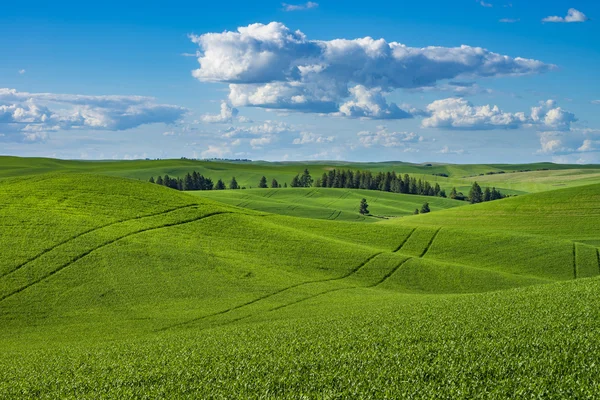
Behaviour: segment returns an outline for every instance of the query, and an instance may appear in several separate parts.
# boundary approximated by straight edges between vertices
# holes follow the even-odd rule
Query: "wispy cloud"
[[[486,3],[486,2],[482,0],[478,0],[478,3],[482,6],[488,8],[494,7],[492,6],[494,5],[490,3]]]
[[[542,22],[557,23],[575,23],[588,21],[589,19],[585,14],[573,8],[569,9],[566,17],[554,16],[549,16],[543,19]]]
[[[298,11],[317,8],[319,5],[318,3],[309,1],[309,2],[301,4],[294,4],[282,3],[282,4],[284,11]]]
[[[22,75],[26,73],[26,70],[25,69],[21,69],[17,72],[21,75]]]
[[[179,120],[187,113],[187,109],[173,105],[157,104],[154,98],[139,96],[97,96],[65,94],[20,92],[14,89],[0,88],[0,130],[3,134],[2,141],[17,141],[32,142],[45,140],[50,132],[62,130],[92,130],[121,131],[134,128],[143,125],[157,123],[173,123]]]
[[[515,23],[520,22],[520,19],[506,18],[502,18],[504,19],[500,19],[499,22],[504,23]]]

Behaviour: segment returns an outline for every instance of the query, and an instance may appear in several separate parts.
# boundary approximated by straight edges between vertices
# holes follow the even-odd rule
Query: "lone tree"
[[[220,179],[219,179],[214,188],[216,190],[224,190],[226,188],[224,182]]]
[[[150,177],[149,182],[151,183],[155,183],[154,177]]]
[[[469,193],[469,199],[471,203],[472,204],[481,203],[483,200],[483,192],[481,188],[477,183],[478,182],[474,182],[471,189]]]
[[[281,187],[277,181],[276,179],[273,179],[271,184],[271,188],[277,188]]]
[[[415,212],[414,210],[413,215],[418,215],[419,213],[419,209],[415,209]]]
[[[367,200],[364,198],[363,198],[360,203],[359,212],[362,215],[368,215],[369,213]]]
[[[425,214],[431,212],[428,201],[425,203],[424,203],[420,211],[421,214]]]
[[[229,185],[229,189],[234,189],[232,190],[239,189],[239,186],[235,178],[236,177],[232,177],[232,179]]]
[[[259,183],[258,187],[261,188],[267,188],[267,180],[265,176],[262,176]]]

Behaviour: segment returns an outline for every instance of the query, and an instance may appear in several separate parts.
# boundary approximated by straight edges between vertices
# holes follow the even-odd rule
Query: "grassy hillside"
[[[600,255],[594,246],[599,184],[524,196],[473,206],[454,207],[452,200],[425,198],[442,211],[368,224],[351,222],[359,197],[373,195],[372,211],[401,214],[423,201],[418,197],[375,192],[318,189],[246,190],[188,194],[132,179],[71,172],[0,180],[0,255],[0,315],[0,397],[16,398],[181,397],[285,398],[496,397],[597,397],[600,393],[595,366],[598,360]],[[328,209],[342,211],[335,220],[278,215],[295,204],[301,217]]]
[[[425,202],[429,202],[432,210],[440,210],[465,205],[465,202],[436,197],[399,194],[378,191],[318,188],[288,188],[284,189],[255,189],[231,191],[194,191],[189,193],[197,196],[244,208],[285,215],[321,219],[374,222],[378,221],[383,217],[393,217],[413,214],[416,209],[420,209]],[[362,198],[367,199],[372,216],[367,217],[361,216],[358,212],[359,205]]]
[[[467,228],[473,231],[501,231],[513,233],[524,233],[540,235],[555,238],[559,237],[596,245],[600,244],[600,232],[598,228],[600,224],[600,184],[583,186],[521,196],[442,211],[430,214],[395,220],[390,222],[411,225],[440,226],[462,228]]]

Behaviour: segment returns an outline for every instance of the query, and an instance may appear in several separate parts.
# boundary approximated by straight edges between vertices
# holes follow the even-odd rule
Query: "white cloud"
[[[520,19],[508,18],[503,18],[499,20],[499,22],[504,23],[515,23],[520,22]]]
[[[60,130],[98,130],[119,131],[134,128],[142,125],[156,123],[173,123],[180,119],[187,111],[185,108],[169,105],[156,104],[153,98],[137,96],[91,96],[63,94],[18,92],[14,89],[0,89],[0,133],[4,134],[3,140],[16,141],[29,141],[44,140],[49,132]]]
[[[494,6],[490,3],[486,3],[485,1],[481,0],[479,0],[478,3],[482,6],[488,8],[490,8]]]
[[[359,141],[362,146],[368,148],[375,146],[379,146],[391,148],[392,147],[405,147],[410,143],[416,143],[425,139],[413,132],[389,132],[385,126],[379,126],[377,130],[373,132],[371,131],[362,131],[358,133]]]
[[[301,31],[292,31],[280,22],[265,24],[254,24],[231,31],[191,36],[191,40],[200,47],[198,61],[201,66],[192,73],[199,81],[229,83],[229,100],[234,107],[248,106],[319,113],[337,113],[348,116],[361,116],[365,118],[407,118],[406,114],[396,106],[382,102],[383,94],[398,89],[412,89],[433,86],[443,80],[525,75],[542,73],[556,68],[540,61],[497,54],[482,48],[466,46],[452,48],[442,47],[412,48],[402,44],[368,37],[353,40],[337,39],[327,41],[309,40]],[[370,98],[365,102],[356,98],[358,90]]]
[[[556,107],[556,103],[552,100],[548,100],[548,101],[540,103],[540,106],[531,108],[531,118],[535,124],[540,124],[545,128],[556,130],[569,130],[572,123],[578,121],[574,114],[566,111],[559,107]]]
[[[243,117],[238,116],[239,110],[232,107],[224,101],[221,101],[220,114],[206,114],[201,117],[200,120],[205,123],[231,123],[235,121],[245,123],[252,122],[249,118]]]
[[[422,126],[426,128],[461,129],[477,130],[500,129],[516,129],[527,121],[524,113],[513,114],[504,112],[496,106],[484,105],[486,106],[476,106],[464,99],[460,98],[449,98],[442,100],[437,100],[427,106],[427,110],[430,112],[431,116],[422,120]]]
[[[319,135],[309,132],[300,132],[300,136],[298,138],[294,139],[292,143],[295,145],[313,144],[314,143],[319,144],[330,143],[335,140],[335,136],[323,136]]]
[[[547,17],[542,20],[543,22],[558,23],[569,23],[584,22],[590,19],[583,13],[573,8],[569,9],[566,17],[555,16],[551,16]]]
[[[590,103],[595,104],[600,104],[600,100],[594,100]]]
[[[309,2],[302,4],[296,4],[298,5],[283,3],[282,4],[284,11],[298,11],[316,8],[320,5],[318,3],[309,1]]]
[[[388,104],[381,92],[380,88],[368,89],[362,85],[358,85],[349,89],[353,99],[341,105],[337,114],[338,115],[354,118],[385,119],[401,119],[412,118],[410,112],[401,109],[394,103]]]
[[[22,75],[26,73],[26,70],[25,69],[21,69],[17,72],[21,75]]]
[[[206,150],[201,152],[201,157],[204,158],[223,158],[231,154],[231,150],[225,145],[218,146],[216,145],[209,145],[207,149]]]
[[[426,107],[430,115],[422,121],[422,126],[426,128],[456,129],[469,130],[512,129],[529,126],[534,126],[542,129],[563,130],[568,130],[573,122],[577,121],[575,115],[556,106],[555,102],[550,100],[542,103],[537,107],[532,107],[530,117],[522,112],[513,113],[505,112],[495,105],[476,106],[463,98],[449,98],[435,101]]]
[[[562,155],[578,153],[600,152],[600,130],[582,129],[573,129],[569,131],[547,131],[539,133],[540,141],[540,148],[537,153],[545,154]]]
[[[222,138],[229,141],[229,146],[239,146],[245,143],[249,145],[254,149],[259,149],[277,143],[283,134],[287,135],[298,132],[296,128],[286,123],[282,122],[267,120],[262,123],[250,126],[240,127],[231,127],[225,130],[221,134]]]
[[[452,154],[461,155],[466,154],[465,150],[464,149],[452,150],[447,146],[444,146],[444,147],[437,152],[437,153],[442,154]]]

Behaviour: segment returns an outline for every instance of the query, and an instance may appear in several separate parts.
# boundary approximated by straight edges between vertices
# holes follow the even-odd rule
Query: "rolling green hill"
[[[379,191],[321,188],[287,188],[285,189],[254,189],[231,191],[192,191],[190,194],[243,208],[290,216],[337,220],[376,222],[381,218],[410,215],[419,208],[427,201],[433,210],[440,210],[465,205],[464,202],[437,197],[400,194]],[[367,198],[372,216],[368,217],[361,216],[358,212],[359,205],[362,198]]]
[[[598,220],[600,185],[582,186],[516,197],[474,206],[438,198],[338,189],[266,189],[185,193],[144,182],[113,176],[112,165],[88,174],[79,162],[68,171],[41,175],[24,170],[0,181],[0,398],[180,397],[185,398],[374,398],[407,397],[477,398],[532,397],[598,397],[600,380],[595,372],[600,349],[600,265]],[[428,199],[432,203],[433,213],[358,224],[357,199],[369,196],[372,210],[380,215],[405,215]]]

